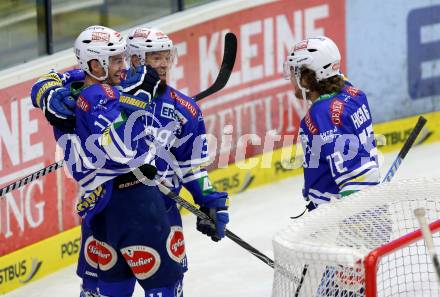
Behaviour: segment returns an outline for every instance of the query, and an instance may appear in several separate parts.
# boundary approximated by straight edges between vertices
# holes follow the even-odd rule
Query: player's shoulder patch
[[[309,131],[312,135],[316,135],[318,134],[318,130],[317,126],[314,121],[310,113],[311,112],[307,112],[305,116],[304,117],[304,122]]]
[[[345,93],[346,93],[352,97],[357,97],[363,95],[363,92],[359,89],[350,85],[348,85],[348,86],[344,88]]]
[[[198,116],[199,110],[198,106],[187,97],[173,89],[171,89],[170,92],[170,98],[177,102],[180,106],[184,107],[187,111],[193,118],[197,118]]]
[[[94,106],[106,104],[108,101],[110,102],[114,100],[119,99],[119,93],[117,89],[112,86],[105,84],[95,84],[85,88],[80,94],[86,102],[87,101],[92,107]]]
[[[84,97],[80,95],[77,100],[76,103],[77,107],[85,112],[89,112],[90,108],[90,104]]]
[[[101,84],[101,87],[104,93],[108,99],[116,99],[116,96],[115,92],[118,92],[113,87],[107,84]]]

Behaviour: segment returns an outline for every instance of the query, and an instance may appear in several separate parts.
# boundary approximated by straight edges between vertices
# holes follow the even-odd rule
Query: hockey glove
[[[306,206],[306,208],[309,212],[317,208],[319,206],[313,202],[309,199],[308,194],[305,189],[304,187],[302,190],[303,199],[304,198],[306,202],[308,202]]]
[[[197,230],[210,237],[214,241],[218,241],[222,239],[225,235],[226,226],[229,221],[228,206],[228,194],[225,192],[213,192],[203,197],[203,203],[200,204],[200,210],[209,216],[212,220],[197,218]]]
[[[148,66],[143,65],[135,68],[134,71],[128,71],[127,76],[121,83],[122,91],[129,94],[142,98],[149,103],[152,99],[156,97],[158,89],[160,82],[160,78],[156,71],[151,66],[147,65]]]
[[[60,77],[62,81],[64,86],[73,82],[82,81],[84,81],[85,77],[85,73],[83,70],[79,69],[73,69],[67,71],[62,74],[57,73]]]
[[[47,96],[43,98],[42,109],[44,113],[46,118],[51,125],[63,131],[68,132],[73,132],[75,125],[75,117],[74,110],[76,103],[75,99],[71,95],[70,91],[64,87],[60,87],[53,90],[51,90]]]
[[[318,206],[318,205],[311,201],[306,205],[306,208],[309,212],[317,208]]]

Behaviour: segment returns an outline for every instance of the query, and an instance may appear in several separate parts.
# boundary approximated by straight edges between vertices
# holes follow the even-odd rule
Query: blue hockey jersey
[[[112,180],[117,176],[127,173],[144,164],[154,164],[155,152],[150,150],[149,144],[145,141],[146,137],[145,126],[147,121],[145,115],[136,117],[127,117],[121,110],[119,104],[120,100],[138,100],[134,97],[120,92],[116,87],[105,84],[95,84],[82,89],[76,101],[77,105],[75,111],[76,126],[74,134],[67,134],[55,128],[54,133],[58,144],[64,149],[65,157],[65,164],[80,187],[80,196],[77,206],[77,212],[89,222],[93,216],[105,207],[110,197],[112,190]],[[64,86],[59,74],[51,73],[38,81],[32,88],[31,98],[35,106],[40,106],[42,98],[46,96],[51,89]]]
[[[317,204],[328,202],[332,199],[337,199],[364,188],[378,184],[380,179],[377,156],[377,150],[373,132],[371,115],[366,96],[362,91],[348,85],[339,93],[323,95],[314,102],[300,123],[300,134],[304,155],[304,183],[303,196]]]
[[[198,200],[197,193],[203,192],[204,189],[212,189],[208,178],[208,174],[204,166],[209,161],[205,127],[202,114],[200,109],[193,99],[168,86],[163,94],[152,101],[151,107],[151,114],[147,118],[148,133],[147,146],[153,144],[161,146],[167,150],[160,150],[155,161],[159,176],[167,180],[167,185],[172,185],[172,190],[178,193],[184,184],[195,180],[199,181],[201,189],[196,191],[191,191],[196,201]],[[99,98],[101,91],[94,100],[93,114],[95,115],[89,124],[93,124],[96,130],[103,129],[116,119],[117,113],[116,105],[118,100],[106,98]],[[44,76],[33,86],[31,96],[34,106],[40,106],[40,102],[51,90],[61,86],[70,87],[65,84],[66,80],[62,80],[69,72],[63,75],[53,72]],[[101,173],[97,179],[90,179],[78,177],[80,181],[88,182],[86,192],[90,193],[95,185],[103,180]],[[56,138],[61,139],[60,143],[70,151],[70,142],[66,142],[67,136],[55,129]],[[88,109],[90,104],[84,97],[77,98],[77,109],[83,110]],[[79,70],[72,75],[67,75],[69,79],[67,82],[82,80],[83,71]],[[175,203],[169,197],[163,196],[167,203]],[[113,86],[105,91],[117,92]],[[125,173],[126,169],[122,168],[118,174]],[[105,179],[111,179],[113,175],[108,175]],[[78,209],[79,213],[84,214],[83,210]],[[82,119],[81,125],[87,124]],[[89,204],[84,200],[84,205]],[[78,205],[81,206],[81,200]]]
[[[167,184],[172,186],[174,192],[179,193],[183,184],[196,180],[201,180],[201,187],[210,188],[208,174],[204,166],[209,160],[205,126],[201,110],[194,100],[171,87],[167,86],[166,90],[163,94],[152,101],[152,111],[156,120],[149,119],[148,125],[154,127],[159,131],[167,127],[166,131],[173,131],[173,135],[166,135],[174,140],[168,142],[170,145],[168,154],[164,156],[159,156],[156,160],[156,166],[161,177],[167,180]],[[174,203],[174,202],[165,196],[166,203]],[[167,154],[168,150],[163,151]],[[193,197],[196,199],[201,197]]]

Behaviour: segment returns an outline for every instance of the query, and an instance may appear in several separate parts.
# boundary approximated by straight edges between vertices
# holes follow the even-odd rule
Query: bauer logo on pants
[[[104,242],[98,241],[96,241],[97,245],[98,257],[98,261],[99,269],[103,271],[105,271],[109,270],[116,264],[117,260],[117,254],[116,252],[111,246]]]
[[[175,261],[180,263],[183,259],[185,256],[185,245],[183,231],[182,227],[178,226],[172,226],[171,229],[170,233],[167,240],[167,251],[169,256]]]
[[[159,253],[154,249],[146,246],[136,245],[135,246],[131,246],[121,249],[121,253],[132,270],[136,278],[140,280],[144,280],[150,277],[156,273],[160,266],[161,261]]]

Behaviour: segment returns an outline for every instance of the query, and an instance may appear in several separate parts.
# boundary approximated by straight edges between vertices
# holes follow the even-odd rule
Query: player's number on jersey
[[[101,130],[102,131],[112,123],[109,119],[100,114],[99,113],[98,118],[104,121],[105,123],[104,125],[98,121],[96,120],[94,123],[94,125],[99,127]]]
[[[373,128],[371,124],[359,133],[359,139],[360,143],[365,149],[370,151],[370,158],[376,158],[377,154],[377,150],[372,143],[367,143],[374,141],[373,134]],[[326,157],[330,166],[332,176],[335,177],[335,173],[334,168],[340,174],[345,173],[348,169],[343,166],[344,162],[344,158],[341,152],[337,151],[332,154],[327,156]]]
[[[374,141],[373,128],[371,124],[363,130],[359,135],[359,138],[360,142],[368,152],[369,149],[370,159],[375,160],[377,160],[377,155],[378,153],[377,148],[374,144]]]
[[[329,163],[331,171],[332,176],[335,177],[334,167],[339,174],[346,172],[344,171],[347,171],[347,168],[343,166],[344,160],[343,156],[342,156],[341,152],[337,151],[332,154],[327,156],[326,157]]]
[[[361,144],[363,145],[367,144],[367,143],[369,139],[372,135],[373,133],[373,129],[372,125],[370,125],[364,129],[359,135],[359,139]]]

